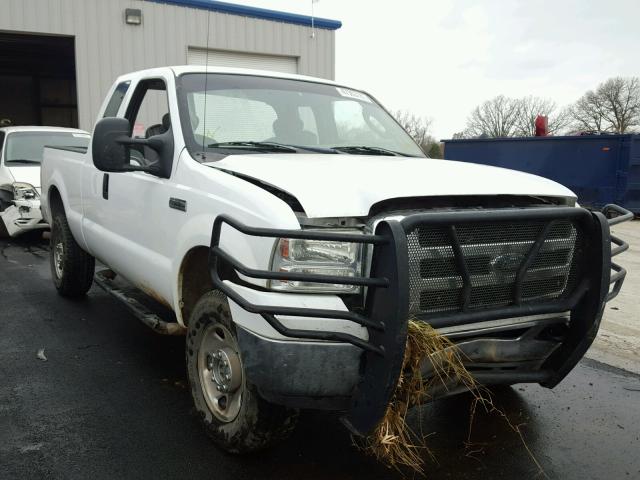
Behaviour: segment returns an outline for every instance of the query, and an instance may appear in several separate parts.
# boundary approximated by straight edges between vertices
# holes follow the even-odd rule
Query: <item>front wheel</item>
[[[189,380],[194,403],[208,434],[219,447],[231,453],[247,453],[265,448],[287,437],[295,427],[298,412],[268,402],[261,398],[257,390],[246,378],[243,367],[234,326],[226,297],[218,291],[205,293],[197,303],[189,320],[186,348],[186,357]]]
[[[67,297],[79,297],[85,295],[90,288],[92,284],[95,267],[95,259],[83,250],[75,240],[71,231],[64,213],[56,213],[53,218],[50,239],[50,266],[54,284],[60,295]]]

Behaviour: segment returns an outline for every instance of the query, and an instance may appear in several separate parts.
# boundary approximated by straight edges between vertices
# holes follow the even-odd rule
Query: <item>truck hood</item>
[[[40,190],[40,166],[15,166],[13,167],[7,167],[9,171],[15,182],[19,182],[28,183]]]
[[[372,205],[383,200],[403,197],[497,195],[524,195],[575,198],[574,194],[564,186],[542,177],[512,170],[470,163],[422,158],[331,154],[251,154],[247,155],[230,155],[219,161],[206,163],[206,165],[247,176],[283,190],[298,199],[308,217],[322,217],[367,216]]]

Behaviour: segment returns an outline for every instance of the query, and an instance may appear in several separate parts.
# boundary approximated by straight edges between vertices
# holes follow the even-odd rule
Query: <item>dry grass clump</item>
[[[424,440],[415,434],[406,423],[406,416],[411,407],[425,403],[429,398],[430,392],[437,383],[441,383],[445,388],[462,385],[474,392],[479,392],[478,385],[464,366],[461,352],[449,339],[439,333],[425,322],[409,320],[407,342],[403,364],[396,390],[383,418],[374,431],[365,441],[365,450],[381,461],[394,468],[408,467],[423,474],[424,454],[429,452]],[[421,364],[426,360],[430,361],[434,373],[425,382],[421,373]]]
[[[519,435],[524,447],[541,473],[545,475],[541,467],[529,449],[518,426],[512,424],[506,414],[494,406],[490,392],[484,387],[476,382],[474,378],[464,366],[463,354],[453,342],[439,333],[427,323],[409,319],[407,344],[401,372],[395,392],[382,419],[374,431],[365,440],[363,448],[378,460],[397,470],[407,467],[424,476],[424,457],[431,454],[422,435],[418,435],[406,424],[406,417],[410,408],[424,403],[429,400],[432,390],[437,387],[447,389],[464,387],[470,391],[474,398],[472,403],[469,436],[466,446],[471,446],[471,427],[476,408],[479,404],[488,412],[497,412],[506,422],[511,429]],[[420,366],[427,360],[431,365],[431,375],[426,380],[422,376]]]

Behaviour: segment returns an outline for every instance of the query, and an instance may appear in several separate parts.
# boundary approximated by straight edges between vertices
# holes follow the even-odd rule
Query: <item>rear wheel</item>
[[[287,437],[295,427],[298,412],[268,402],[261,398],[257,390],[246,378],[243,367],[234,326],[226,297],[217,291],[204,294],[196,305],[190,318],[186,346],[186,356],[189,380],[194,403],[208,434],[219,447],[231,453],[245,453],[263,449]]]
[[[95,260],[78,245],[73,236],[64,213],[55,213],[52,221],[50,240],[50,264],[52,276],[57,290],[64,297],[79,297],[85,295],[90,288],[92,284],[95,267]]]

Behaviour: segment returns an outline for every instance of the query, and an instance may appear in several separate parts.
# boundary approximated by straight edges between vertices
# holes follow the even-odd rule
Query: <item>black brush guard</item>
[[[542,368],[549,373],[541,385],[551,388],[563,379],[584,355],[596,336],[605,303],[618,295],[626,274],[625,269],[612,262],[612,258],[628,249],[628,243],[610,234],[610,226],[632,219],[632,213],[616,205],[606,205],[600,213],[580,208],[562,207],[417,213],[398,220],[384,220],[378,223],[374,234],[325,233],[320,231],[290,230],[249,227],[223,214],[215,219],[212,232],[209,262],[210,273],[214,286],[246,311],[259,314],[281,335],[292,338],[350,343],[364,350],[363,365],[360,382],[353,395],[351,407],[343,420],[352,432],[365,436],[373,429],[383,415],[395,388],[402,364],[407,336],[408,313],[407,234],[418,226],[448,226],[456,261],[463,278],[462,295],[467,299],[471,287],[468,272],[456,234],[455,225],[531,220],[549,222],[569,219],[581,229],[586,241],[584,259],[595,259],[584,267],[578,284],[569,297],[538,304],[523,303],[519,297],[525,270],[531,263],[544,239],[544,228],[525,258],[516,277],[513,306],[476,310],[465,308],[460,312],[430,316],[426,320],[436,328],[512,317],[569,311],[571,315],[569,331],[561,346],[548,358]],[[219,247],[223,223],[249,236],[349,242],[374,245],[370,275],[366,277],[350,277],[258,270],[247,267]],[[220,263],[225,263],[244,276],[252,278],[299,281],[363,286],[368,288],[363,312],[257,305],[250,303],[220,278]],[[368,341],[345,333],[287,328],[277,319],[278,315],[349,320],[368,329]]]

